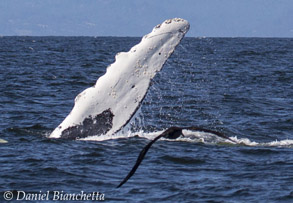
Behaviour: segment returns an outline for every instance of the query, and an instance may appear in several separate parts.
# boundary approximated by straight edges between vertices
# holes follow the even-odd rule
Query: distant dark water
[[[174,125],[183,126],[195,125],[220,131],[231,137],[237,136],[253,146],[176,141],[174,142],[160,141],[153,146],[135,175],[121,189],[114,189],[130,170],[140,150],[150,140],[135,137],[101,141],[76,141],[47,139],[50,132],[62,121],[72,108],[75,96],[86,88],[94,85],[98,77],[104,74],[108,65],[112,63],[117,52],[126,51],[139,42],[141,38],[81,37],[1,37],[0,42],[0,138],[9,142],[0,144],[1,155],[0,180],[1,201],[4,191],[21,191],[30,192],[63,191],[67,193],[75,193],[83,191],[90,193],[97,191],[105,194],[105,200],[137,202],[167,201],[172,202],[204,202],[208,201],[223,202],[292,202],[293,198],[293,47],[293,39],[261,38],[185,38],[168,61],[163,69],[155,78],[141,109],[138,119],[132,126],[135,131],[154,132]]]

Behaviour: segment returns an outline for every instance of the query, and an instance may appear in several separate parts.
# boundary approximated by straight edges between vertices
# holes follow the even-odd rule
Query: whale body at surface
[[[130,51],[118,53],[115,57],[115,62],[108,67],[106,73],[97,80],[96,84],[80,93],[75,99],[75,103],[71,112],[59,126],[53,131],[49,137],[54,138],[64,138],[73,139],[99,135],[111,135],[115,133],[125,126],[136,112],[145,96],[150,85],[151,80],[155,76],[157,72],[161,70],[168,57],[173,53],[176,47],[189,29],[189,24],[185,19],[175,18],[163,22],[155,27],[152,32],[144,36],[140,43],[131,48]]]

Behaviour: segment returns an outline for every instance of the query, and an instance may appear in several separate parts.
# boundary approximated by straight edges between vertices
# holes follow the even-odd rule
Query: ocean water
[[[116,53],[126,51],[139,42],[141,38],[95,37],[0,37],[0,161],[0,202],[8,197],[17,202],[17,197],[23,200],[31,198],[30,194],[49,194],[48,201],[53,201],[54,192],[59,192],[66,200],[66,194],[89,194],[98,191],[103,200],[115,202],[279,202],[293,202],[293,38],[185,38],[167,62],[161,72],[157,74],[139,111],[124,131],[114,138],[102,137],[98,140],[73,140],[49,139],[48,136],[72,109],[75,96],[83,90],[95,84],[96,80],[105,73],[106,67],[113,62]],[[174,125],[179,126],[199,126],[221,132],[235,140],[239,144],[234,144],[200,132],[175,140],[160,140],[155,143],[133,177],[119,189],[116,188],[133,166],[140,151],[152,138],[163,130]],[[38,202],[43,202],[39,197]]]

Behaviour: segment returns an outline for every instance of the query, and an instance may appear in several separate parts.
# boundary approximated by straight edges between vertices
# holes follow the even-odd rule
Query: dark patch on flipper
[[[118,188],[120,187],[130,179],[137,169],[141,163],[149,149],[152,145],[154,143],[159,139],[163,137],[169,139],[176,139],[182,135],[183,136],[184,136],[181,131],[185,129],[190,130],[202,131],[203,132],[211,133],[225,139],[228,139],[234,143],[236,142],[230,139],[230,138],[226,136],[222,133],[215,131],[198,127],[193,126],[191,127],[185,127],[187,128],[181,127],[171,127],[158,136],[153,140],[146,145],[141,151],[139,155],[135,164],[132,169],[124,179],[117,187]]]
[[[82,124],[70,127],[64,130],[61,135],[61,138],[68,139],[73,139],[84,138],[90,136],[106,134],[112,127],[113,123],[112,123],[114,115],[113,114],[110,109],[108,109],[99,114],[94,117],[90,116],[84,119],[84,120]]]

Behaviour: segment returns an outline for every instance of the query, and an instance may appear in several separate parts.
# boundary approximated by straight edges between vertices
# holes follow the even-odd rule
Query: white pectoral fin
[[[150,84],[151,79],[160,71],[168,58],[173,52],[184,36],[189,29],[189,23],[185,20],[177,18],[165,21],[154,28],[151,33],[143,37],[140,43],[131,48],[129,52],[118,53],[115,57],[116,61],[108,67],[106,73],[98,79],[94,87],[89,88],[78,95],[75,100],[75,105],[71,112],[66,118],[52,133],[49,137],[56,138],[64,137],[72,139],[104,134],[112,134],[120,130],[131,118],[137,110],[146,94]]]

